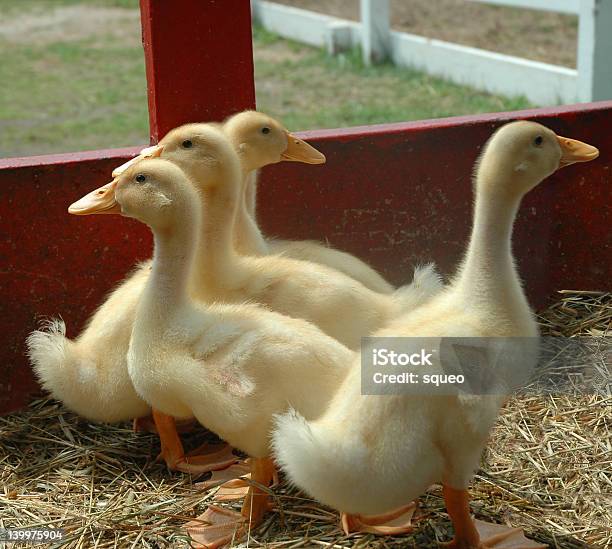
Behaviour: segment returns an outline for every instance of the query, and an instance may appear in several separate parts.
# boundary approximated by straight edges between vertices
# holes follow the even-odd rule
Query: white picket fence
[[[325,46],[332,55],[360,44],[367,64],[389,58],[395,65],[415,68],[446,79],[482,90],[509,96],[523,95],[536,105],[547,105],[612,99],[612,0],[469,0],[476,2],[574,14],[579,16],[578,60],[576,69],[559,66],[391,30],[389,0],[361,0],[361,22],[354,22],[265,0],[251,0],[253,18],[265,28],[284,37],[315,46]]]

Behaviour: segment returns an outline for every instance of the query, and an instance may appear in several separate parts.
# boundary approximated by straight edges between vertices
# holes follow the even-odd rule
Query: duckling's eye
[[[534,144],[537,146],[541,146],[543,142],[543,137],[541,136],[537,136],[534,141]]]
[[[268,127],[263,127],[261,130],[262,133],[265,134],[269,134],[271,131],[272,130]]]
[[[135,180],[139,183],[144,183],[146,180],[146,176],[143,174],[138,174],[135,178]]]
[[[190,140],[186,140],[182,142],[182,147],[187,149],[192,147],[193,145],[192,141]]]

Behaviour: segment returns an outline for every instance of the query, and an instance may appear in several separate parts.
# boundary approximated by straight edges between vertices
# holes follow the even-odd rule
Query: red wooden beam
[[[156,142],[172,128],[188,122],[221,120],[228,115],[241,110],[255,107],[250,4],[249,0],[141,0],[141,16],[148,88],[151,142]]]
[[[401,284],[409,280],[415,262],[435,261],[444,274],[452,274],[465,248],[471,224],[472,185],[471,178],[474,163],[482,146],[494,130],[502,124],[515,119],[531,119],[539,121],[563,135],[583,140],[599,147],[602,154],[595,162],[564,168],[528,195],[524,201],[515,230],[514,248],[532,305],[540,309],[558,289],[608,290],[612,288],[612,208],[612,101],[598,103],[371,126],[303,132],[302,136],[326,154],[327,162],[324,166],[307,168],[289,163],[278,164],[263,171],[259,184],[258,212],[266,234],[295,239],[327,239],[333,245],[356,254],[377,267],[394,283]]]

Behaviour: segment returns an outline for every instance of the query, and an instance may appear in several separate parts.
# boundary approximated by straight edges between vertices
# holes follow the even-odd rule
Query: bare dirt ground
[[[576,66],[577,17],[533,10],[482,5],[465,0],[391,0],[392,28],[432,38],[453,42],[549,63],[572,67]],[[281,3],[353,20],[359,19],[359,0],[273,0]]]
[[[74,42],[85,39],[89,40],[102,37],[106,40],[119,39],[124,46],[138,45],[141,39],[139,30],[140,16],[138,11],[119,8],[87,5],[82,5],[61,6],[51,10],[33,10],[0,19],[0,38],[11,44],[36,45],[45,45],[59,42]]]

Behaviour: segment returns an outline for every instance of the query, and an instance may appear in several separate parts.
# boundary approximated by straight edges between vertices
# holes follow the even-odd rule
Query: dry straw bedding
[[[85,422],[53,401],[37,400],[21,413],[0,418],[0,527],[61,527],[67,530],[67,547],[188,547],[189,541],[181,525],[204,511],[216,489],[203,492],[194,487],[197,480],[183,474],[169,472],[154,460],[159,450],[157,436],[132,432],[130,425],[98,425]],[[612,393],[605,394],[526,396],[514,398],[506,406],[492,436],[471,490],[476,517],[525,528],[529,536],[554,548],[612,547]],[[275,511],[238,546],[290,548],[307,547],[401,547],[432,548],[453,535],[438,486],[419,499],[420,519],[413,535],[396,538],[380,538],[358,534],[347,537],[338,528],[338,515],[283,483],[274,490]],[[593,292],[562,292],[559,301],[540,316],[544,334],[610,336],[612,305],[611,295]],[[187,444],[197,445],[206,434],[191,434]]]

